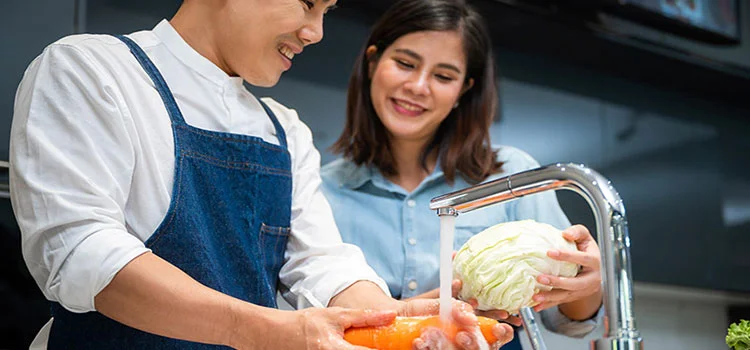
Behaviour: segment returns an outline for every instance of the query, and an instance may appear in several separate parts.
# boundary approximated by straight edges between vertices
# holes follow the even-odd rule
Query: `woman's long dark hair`
[[[480,182],[499,170],[502,165],[497,159],[496,152],[491,149],[489,130],[497,109],[498,95],[491,41],[483,20],[476,10],[461,0],[402,0],[393,5],[376,23],[354,66],[348,89],[345,130],[331,148],[333,152],[341,154],[358,165],[375,165],[386,177],[398,173],[392,156],[387,131],[374,110],[371,97],[370,61],[377,62],[381,54],[400,37],[411,33],[423,31],[455,31],[461,35],[467,60],[466,84],[472,78],[475,84],[459,99],[459,104],[439,126],[435,136],[421,155],[422,164],[426,169],[426,159],[433,150],[438,149],[440,165],[448,182],[453,183],[458,173],[471,183]],[[377,54],[367,58],[366,49],[374,44],[377,48]]]

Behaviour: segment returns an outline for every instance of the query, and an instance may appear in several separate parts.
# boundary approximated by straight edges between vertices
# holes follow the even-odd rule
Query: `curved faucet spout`
[[[607,328],[603,338],[592,341],[592,349],[643,349],[642,340],[635,324],[635,317],[633,311],[632,276],[630,258],[630,243],[624,205],[610,181],[595,171],[582,165],[558,163],[533,169],[437,197],[431,200],[430,209],[437,210],[451,208],[459,214],[532,194],[549,190],[565,189],[573,191],[584,197],[594,213],[597,229],[597,240],[600,246],[602,266],[601,268]]]

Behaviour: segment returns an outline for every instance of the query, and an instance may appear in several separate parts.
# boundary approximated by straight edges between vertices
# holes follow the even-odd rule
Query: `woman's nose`
[[[429,84],[428,75],[424,73],[418,73],[412,75],[407,82],[405,86],[409,91],[416,95],[425,95],[429,94]]]

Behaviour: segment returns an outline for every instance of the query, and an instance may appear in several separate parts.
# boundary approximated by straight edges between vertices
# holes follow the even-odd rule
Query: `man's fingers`
[[[452,316],[455,323],[460,327],[472,326],[476,326],[478,321],[473,309],[472,306],[464,302],[458,301],[454,301],[452,309]]]
[[[338,316],[338,323],[345,329],[352,327],[357,327],[380,326],[391,324],[395,319],[396,315],[396,311],[355,310],[357,309],[340,309]]]
[[[332,341],[332,345],[334,345],[336,349],[349,350],[373,350],[370,348],[366,347],[357,345],[353,345],[342,338],[337,338]]]
[[[461,331],[456,334],[455,342],[459,349],[466,350],[475,350],[480,348],[479,345],[476,333],[470,333],[466,331]],[[484,342],[483,337],[482,340]]]
[[[419,350],[435,349],[436,350],[449,348],[451,343],[446,337],[444,332],[438,328],[434,327],[429,327],[422,330],[420,337],[416,339],[412,342],[412,349]]]
[[[499,339],[495,344],[491,344],[493,349],[495,349],[511,341],[514,337],[514,333],[512,327],[507,324],[500,323],[492,327],[492,332],[495,337]]]
[[[405,303],[405,307],[400,308],[399,316],[428,316],[437,314],[440,308],[439,305],[439,300],[435,299],[415,299]]]

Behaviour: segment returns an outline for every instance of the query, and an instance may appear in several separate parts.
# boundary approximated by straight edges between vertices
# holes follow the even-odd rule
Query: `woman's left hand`
[[[537,277],[538,282],[552,287],[551,291],[537,293],[533,298],[539,304],[534,307],[535,312],[558,305],[565,314],[563,307],[567,305],[574,308],[573,313],[580,315],[586,315],[593,316],[601,305],[601,266],[600,251],[598,246],[586,227],[579,225],[575,225],[563,231],[563,237],[576,244],[578,251],[551,250],[546,253],[551,259],[575,263],[581,266],[579,273],[572,278],[543,275]],[[575,319],[580,317],[570,317]]]

